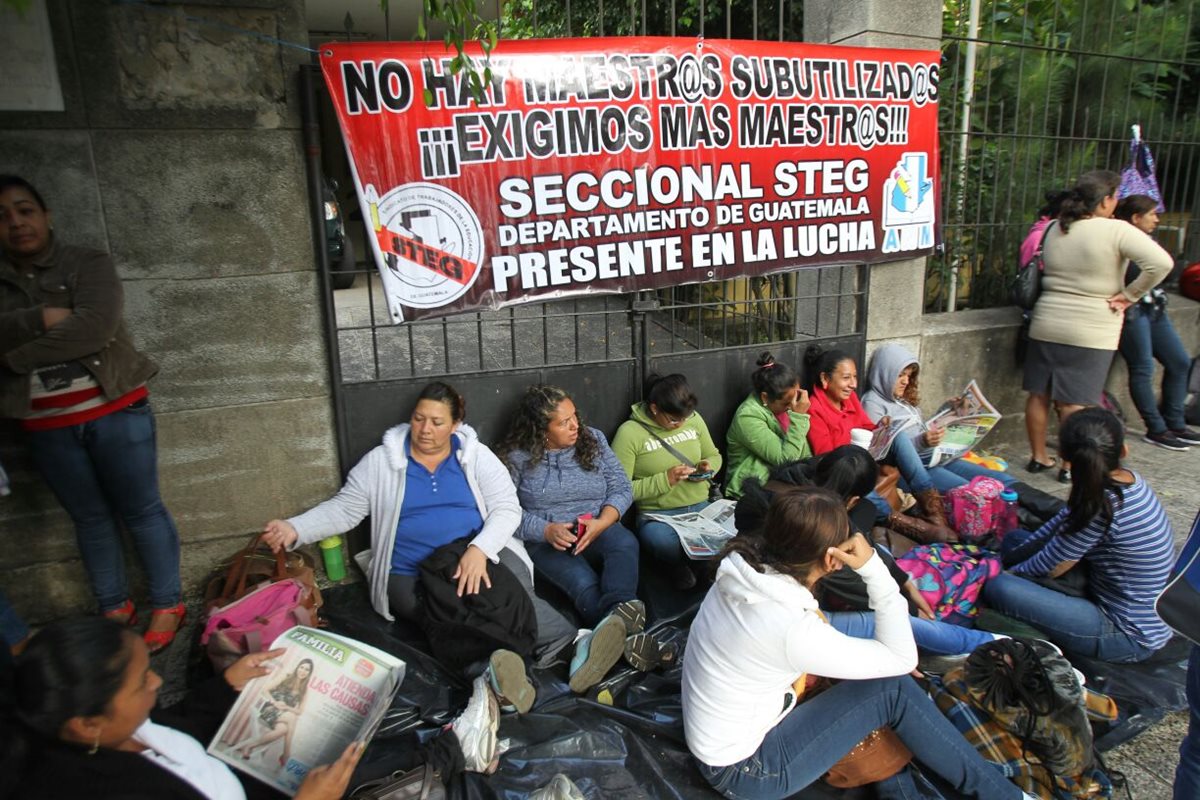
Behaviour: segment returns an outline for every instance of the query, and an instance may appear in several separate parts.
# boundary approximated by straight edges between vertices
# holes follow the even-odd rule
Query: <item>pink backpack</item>
[[[1002,569],[1000,558],[974,545],[939,543],[916,546],[895,562],[908,574],[916,587],[934,611],[935,619],[972,628],[978,612],[977,603],[986,580],[999,574]]]
[[[311,590],[301,581],[289,578],[265,585],[230,604],[210,611],[200,640],[216,670],[222,672],[241,656],[266,650],[281,633],[297,625],[313,625],[313,615],[304,604]]]
[[[976,476],[968,484],[949,489],[943,498],[947,520],[963,542],[979,542],[995,531],[1005,506],[999,495],[1005,488],[1000,481],[986,476]]]

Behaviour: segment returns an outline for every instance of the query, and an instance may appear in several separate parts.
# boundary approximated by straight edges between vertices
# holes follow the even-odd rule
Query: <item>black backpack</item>
[[[537,638],[537,623],[532,599],[512,572],[501,563],[488,563],[488,574],[492,585],[473,595],[457,596],[457,582],[451,578],[471,539],[465,536],[437,549],[419,565],[422,604],[421,625],[429,641],[433,655],[450,668],[459,670],[485,660],[497,649],[508,649],[525,658],[532,652]]]

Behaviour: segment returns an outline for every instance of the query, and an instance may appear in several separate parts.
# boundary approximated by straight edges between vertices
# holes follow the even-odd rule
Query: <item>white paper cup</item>
[[[850,433],[850,439],[852,444],[865,449],[869,448],[873,435],[873,431],[862,428],[853,428]]]

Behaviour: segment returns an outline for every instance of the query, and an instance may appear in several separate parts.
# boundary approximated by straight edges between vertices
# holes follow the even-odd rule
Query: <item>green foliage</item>
[[[447,29],[442,39],[447,48],[454,47],[455,55],[450,64],[453,74],[467,70],[469,85],[476,102],[482,99],[485,86],[492,81],[492,71],[490,65],[490,56],[500,38],[496,21],[487,18],[480,13],[480,0],[424,0],[417,24],[417,38],[428,41],[428,20],[435,20],[445,23]],[[468,42],[478,43],[483,53],[482,63],[477,62],[465,49]],[[387,9],[390,0],[380,0],[381,8]],[[431,93],[425,92],[425,101],[428,105],[432,100]]]
[[[1120,169],[1126,165],[1131,124],[1140,123],[1150,144],[1200,139],[1194,99],[1190,105],[1179,101],[1195,88],[1195,35],[1187,26],[1200,13],[1199,0],[982,0],[968,155],[961,159],[963,74],[969,0],[948,0],[944,3],[943,54],[940,113],[945,255],[931,260],[925,292],[927,310],[945,309],[951,267],[959,270],[959,307],[984,307],[1008,304],[1006,288],[1015,269],[1016,251],[1047,190],[1068,187],[1082,171],[1097,168]],[[1175,181],[1197,180],[1190,170],[1181,170]],[[1179,198],[1195,195],[1183,185],[1174,187]]]
[[[700,0],[651,0],[645,3],[645,16],[641,0],[544,0],[507,0],[503,6],[501,27],[503,36],[510,39],[641,35],[664,36],[704,35],[710,38],[726,38],[727,28],[731,38],[780,40],[779,0]],[[802,39],[801,3],[796,0],[784,6],[783,39],[793,41]]]

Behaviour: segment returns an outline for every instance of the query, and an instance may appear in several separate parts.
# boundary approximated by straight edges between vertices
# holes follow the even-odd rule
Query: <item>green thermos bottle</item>
[[[342,548],[342,540],[340,536],[333,536],[321,540],[319,544],[326,573],[330,581],[339,581],[346,577],[345,564]]]

